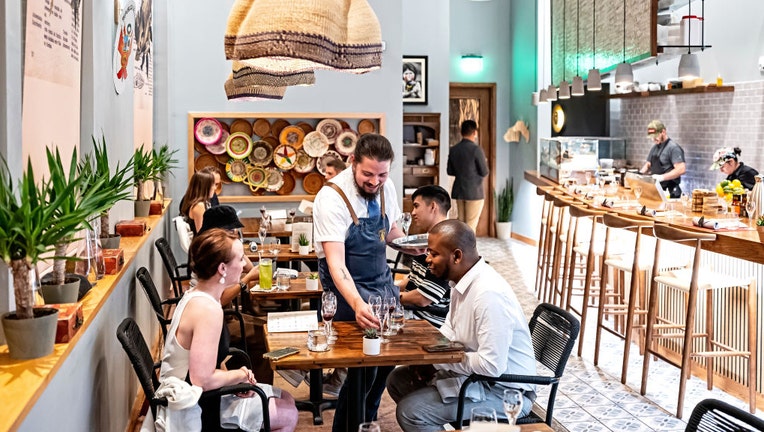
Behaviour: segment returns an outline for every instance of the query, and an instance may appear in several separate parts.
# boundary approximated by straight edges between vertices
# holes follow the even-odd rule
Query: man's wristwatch
[[[248,289],[248,284],[245,282],[240,282],[240,289],[242,292],[246,292]]]

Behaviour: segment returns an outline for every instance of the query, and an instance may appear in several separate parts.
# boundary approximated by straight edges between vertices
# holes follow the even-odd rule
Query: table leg
[[[357,431],[359,424],[364,421],[365,401],[365,372],[366,368],[348,368],[347,384],[348,386],[348,402],[347,431]]]
[[[310,396],[309,400],[296,401],[297,410],[312,412],[314,425],[323,425],[322,412],[327,409],[332,409],[336,407],[336,399],[330,400],[325,400],[323,397],[323,369],[312,369],[309,371],[310,375]]]

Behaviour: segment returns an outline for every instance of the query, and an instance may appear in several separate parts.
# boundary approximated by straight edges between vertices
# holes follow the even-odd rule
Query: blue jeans
[[[396,416],[399,425],[406,432],[418,432],[443,431],[443,425],[456,421],[458,403],[457,398],[445,403],[434,385],[423,384],[417,381],[409,368],[404,366],[396,368],[389,376],[387,382],[387,390],[393,400],[397,403]],[[486,400],[475,402],[466,397],[464,415],[466,420],[469,420],[471,409],[476,406],[494,408],[499,417],[503,419],[503,388],[496,386],[497,392],[485,391]],[[520,416],[528,415],[532,407],[532,403],[529,399],[525,398]],[[476,383],[472,386],[481,384]]]

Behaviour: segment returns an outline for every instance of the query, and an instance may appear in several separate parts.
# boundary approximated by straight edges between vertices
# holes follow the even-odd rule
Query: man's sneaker
[[[297,388],[305,379],[307,375],[306,371],[300,370],[277,370],[277,373],[286,381],[294,387]]]
[[[328,395],[335,397],[338,397],[341,388],[347,375],[347,368],[335,368],[333,372],[325,377],[323,384],[323,392]]]

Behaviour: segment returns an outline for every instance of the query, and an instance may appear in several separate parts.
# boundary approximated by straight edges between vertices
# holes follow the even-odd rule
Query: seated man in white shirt
[[[440,331],[448,340],[462,343],[465,347],[465,357],[461,363],[398,367],[389,375],[387,383],[388,393],[397,402],[396,417],[403,431],[441,431],[444,425],[456,420],[459,387],[468,375],[475,373],[490,376],[506,374],[536,375],[536,364],[528,324],[513,290],[506,281],[478,255],[474,232],[465,224],[457,220],[445,220],[432,227],[429,234],[427,263],[433,275],[451,280],[452,288],[450,310]],[[473,383],[469,389],[465,402],[465,412],[469,413],[473,406],[492,407],[498,413],[503,413],[502,400],[504,388],[514,388],[523,392],[524,402],[520,417],[529,414],[535,397],[535,386],[526,384],[504,383]]]

